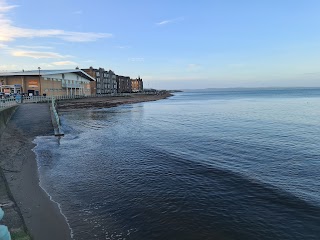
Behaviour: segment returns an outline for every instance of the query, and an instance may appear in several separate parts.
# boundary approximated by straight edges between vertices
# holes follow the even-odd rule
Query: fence
[[[104,94],[84,95],[68,95],[54,96],[54,97],[56,101],[63,100],[73,99],[86,98],[90,98],[111,97],[123,97],[135,95],[152,95],[159,94],[159,92],[142,92],[138,93],[112,93]],[[49,103],[51,102],[53,97],[51,96],[26,96],[28,97],[23,97],[21,101],[12,97],[3,99],[0,99],[0,108],[3,108],[11,106],[16,105],[19,103],[42,103],[46,102]]]
[[[52,97],[51,108],[55,124],[53,124],[54,126],[55,136],[63,136],[64,134],[62,130],[59,116],[57,112],[56,107],[55,97]]]
[[[3,108],[9,107],[12,106],[17,105],[17,103],[15,99],[11,99],[12,98],[8,99],[0,99],[0,109]]]

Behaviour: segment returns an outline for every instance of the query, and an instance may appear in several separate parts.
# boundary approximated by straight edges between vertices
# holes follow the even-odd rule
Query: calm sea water
[[[66,135],[59,140],[53,137],[38,137],[36,150],[42,187],[59,203],[73,231],[74,239],[170,239],[222,239],[320,239],[320,89],[283,89],[279,90],[224,90],[178,93],[166,100],[122,106],[106,109],[73,111],[62,113],[62,122]]]

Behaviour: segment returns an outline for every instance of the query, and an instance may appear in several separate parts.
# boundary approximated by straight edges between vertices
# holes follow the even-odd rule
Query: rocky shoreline
[[[75,99],[69,100],[58,101],[57,104],[59,110],[69,110],[75,109],[98,108],[106,108],[115,107],[119,105],[137,103],[141,102],[154,101],[167,98],[174,95],[168,92],[164,92],[156,94],[131,94],[127,96],[106,96],[90,98]]]

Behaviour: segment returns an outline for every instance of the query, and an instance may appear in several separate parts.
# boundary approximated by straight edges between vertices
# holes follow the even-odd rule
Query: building
[[[132,91],[132,85],[130,77],[117,75],[116,77],[117,83],[117,87],[118,93],[131,93]]]
[[[115,73],[111,70],[107,71],[103,68],[96,69],[92,67],[91,67],[87,69],[81,69],[85,72],[94,78],[95,78],[95,83],[92,83],[91,87],[96,90],[91,94],[103,94],[116,93],[117,91],[117,84],[116,77]]]
[[[92,68],[94,67],[91,67],[87,69],[83,69],[81,70],[85,72],[89,75],[93,78],[94,78],[94,81],[91,81],[90,84],[91,95],[93,95],[97,93],[97,87],[96,76],[96,72],[99,70]]]
[[[86,73],[81,70],[77,69],[67,70],[40,70],[13,72],[8,72],[0,73],[0,91],[6,93],[10,94],[15,93],[24,93],[30,96],[47,95],[47,96],[70,95],[90,95],[91,92],[90,87],[90,82],[96,80],[90,76]]]
[[[131,79],[132,91],[133,92],[142,92],[143,90],[143,82],[141,78],[139,77],[135,79]]]

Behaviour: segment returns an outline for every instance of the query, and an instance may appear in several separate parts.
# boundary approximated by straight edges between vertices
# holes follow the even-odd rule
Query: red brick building
[[[141,78],[139,77],[135,79],[131,79],[132,91],[133,92],[142,92],[143,90],[143,82]]]

